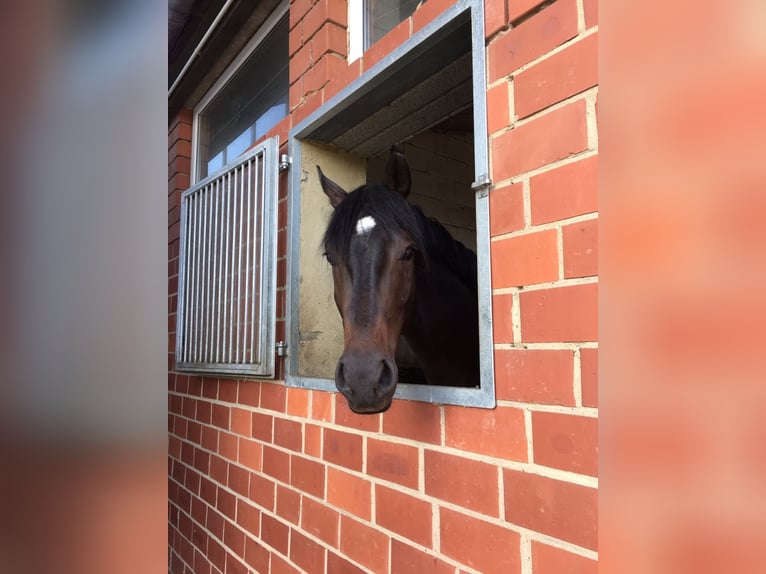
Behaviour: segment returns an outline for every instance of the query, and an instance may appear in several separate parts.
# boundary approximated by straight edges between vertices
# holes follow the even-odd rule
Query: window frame
[[[275,354],[276,314],[277,220],[279,149],[278,137],[271,137],[255,145],[224,170],[212,174],[184,192],[181,197],[178,286],[176,319],[175,369],[179,371],[232,376],[249,376],[257,378],[272,378],[276,377]],[[262,161],[263,171],[261,183],[262,205],[260,225],[262,229],[260,259],[260,299],[252,304],[258,306],[260,321],[256,350],[261,358],[261,362],[218,362],[212,363],[185,361],[182,356],[184,345],[186,312],[185,300],[187,296],[187,226],[191,231],[191,224],[187,225],[188,211],[186,198],[209,186],[211,195],[223,194],[226,185],[231,192],[231,174],[249,162],[259,155],[263,156]],[[251,224],[253,230],[253,244],[256,244],[255,231],[259,224],[255,218]],[[234,274],[234,261],[232,257],[232,277]],[[229,322],[234,321],[232,309]],[[255,277],[250,288],[255,289]],[[202,206],[202,217],[207,217]],[[238,267],[241,269],[241,251]],[[252,258],[256,262],[255,250]],[[231,309],[235,306],[232,298]],[[251,187],[248,179],[248,192]],[[222,347],[225,355],[225,342]],[[215,259],[216,253],[209,257]],[[192,269],[189,274],[196,273]]]
[[[199,116],[217,95],[224,89],[231,79],[280,21],[284,17],[288,15],[290,5],[289,0],[283,0],[270,14],[252,37],[203,96],[193,109],[191,152],[191,168],[190,181],[193,186],[199,179],[198,157],[199,153]],[[238,157],[207,175],[206,178],[223,172],[240,159]],[[289,52],[287,56],[289,65]]]
[[[301,158],[301,140],[309,138],[315,130],[331,121],[333,117],[359,99],[365,89],[391,75],[401,57],[410,53],[416,54],[420,45],[468,13],[470,20],[471,36],[472,83],[474,134],[474,160],[475,178],[472,188],[475,193],[477,256],[478,267],[480,363],[481,369],[480,388],[476,389],[430,385],[398,384],[394,398],[485,408],[496,407],[494,372],[494,344],[492,330],[492,295],[490,257],[489,214],[489,158],[486,111],[486,57],[484,31],[484,0],[457,0],[455,3],[319,108],[291,129],[289,136],[289,147],[294,161],[290,175],[288,201],[288,237],[287,334],[288,348],[297,351],[288,353],[285,376],[286,386],[338,392],[333,380],[299,375],[300,296],[299,292],[301,213],[301,179],[304,169]]]

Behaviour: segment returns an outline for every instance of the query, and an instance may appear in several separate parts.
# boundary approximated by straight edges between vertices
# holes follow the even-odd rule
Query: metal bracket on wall
[[[276,351],[276,355],[280,357],[283,357],[287,355],[287,346],[285,342],[283,341],[278,341],[275,346]]]
[[[279,164],[279,171],[282,172],[287,171],[291,167],[292,163],[292,157],[286,154],[281,154]]]
[[[471,184],[471,189],[481,197],[485,197],[487,196],[492,182],[488,175],[482,174],[476,181]]]

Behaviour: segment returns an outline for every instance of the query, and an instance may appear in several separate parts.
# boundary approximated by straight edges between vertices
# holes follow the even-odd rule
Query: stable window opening
[[[323,191],[315,166],[346,191],[383,179],[391,146],[396,144],[408,162],[412,181],[409,203],[419,206],[425,215],[439,221],[452,236],[477,254],[479,378],[475,387],[453,386],[443,378],[439,384],[427,384],[422,367],[400,339],[396,359],[399,376],[395,398],[492,408],[495,404],[491,323],[491,293],[489,267],[488,201],[483,3],[462,1],[453,6],[395,50],[394,57],[372,68],[290,132],[290,146],[294,161],[290,184],[290,263],[288,287],[288,385],[336,391],[336,372],[344,347],[342,321],[334,301],[332,270],[322,257],[321,241],[333,209]]]

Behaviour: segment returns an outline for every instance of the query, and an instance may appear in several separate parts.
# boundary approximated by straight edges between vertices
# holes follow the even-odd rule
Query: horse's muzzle
[[[373,352],[347,351],[340,359],[337,365],[335,379],[337,388],[347,400],[350,409],[354,412],[360,414],[373,414],[385,411],[390,407],[395,390],[398,377],[398,370],[395,362],[381,354]]]

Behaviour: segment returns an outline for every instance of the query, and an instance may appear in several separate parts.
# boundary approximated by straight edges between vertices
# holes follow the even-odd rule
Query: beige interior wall
[[[318,164],[325,175],[349,191],[365,183],[366,175],[365,161],[319,144],[303,141],[301,148],[302,157],[301,174],[301,212],[299,310],[300,325],[299,334],[299,376],[334,379],[335,367],[343,349],[342,323],[333,298],[333,287],[331,269],[322,254],[321,240],[332,212],[332,208],[320,185],[316,168]]]

